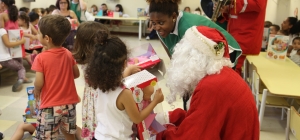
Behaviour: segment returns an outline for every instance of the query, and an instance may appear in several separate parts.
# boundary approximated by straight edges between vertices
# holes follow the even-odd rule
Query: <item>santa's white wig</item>
[[[202,78],[208,75],[218,74],[224,66],[232,67],[232,64],[229,58],[229,54],[227,42],[223,35],[215,29],[204,26],[195,26],[190,28],[186,31],[185,35],[181,40],[174,48],[174,52],[171,61],[170,66],[167,70],[167,86],[170,90],[170,95],[166,98],[171,105],[176,99],[176,95],[180,95],[181,98],[185,94],[192,94],[195,88]],[[224,42],[224,46],[220,48],[216,48],[216,44],[217,45]]]

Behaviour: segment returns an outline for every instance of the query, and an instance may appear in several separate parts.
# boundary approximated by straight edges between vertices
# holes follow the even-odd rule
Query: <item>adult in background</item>
[[[187,94],[191,96],[187,104],[188,108],[187,112],[181,109],[177,109],[168,113],[161,113],[157,114],[156,118],[160,123],[165,124],[166,130],[158,134],[156,138],[158,140],[246,140],[259,140],[259,127],[258,114],[252,92],[249,87],[239,75],[231,68],[232,64],[229,58],[229,52],[226,38],[218,30],[204,26],[193,26],[186,31],[185,35],[175,47],[169,67],[167,71],[167,86],[171,91],[167,99],[169,103],[173,103],[178,95],[182,97]]]
[[[71,3],[70,10],[74,11],[78,19],[78,20],[80,23],[86,20],[85,17],[84,13],[87,9],[87,5],[85,1],[84,3],[84,0],[71,0]]]
[[[69,19],[76,19],[78,22],[78,19],[74,11],[70,10],[70,1],[68,0],[57,0],[56,3],[57,10],[56,8],[52,13],[54,15],[60,15],[65,17]],[[73,51],[73,46],[75,41],[76,31],[78,29],[72,29],[70,32],[70,33],[66,40],[63,44],[63,48],[64,47],[71,51],[72,49]]]
[[[185,12],[179,12],[178,7],[179,3],[181,3],[181,0],[145,0],[150,4],[149,11],[150,21],[153,27],[157,32],[158,36],[170,58],[173,53],[173,49],[178,42],[183,38],[187,29],[193,26],[199,26],[199,25],[211,27],[216,29],[220,31],[224,35],[230,46],[231,52],[235,52],[232,58],[232,62],[235,62],[238,57],[240,56],[241,52],[239,45],[231,35],[225,30],[216,24],[205,17],[198,15]],[[185,105],[188,97],[184,97],[184,108],[187,109]]]
[[[262,40],[261,39],[263,35],[264,27],[264,23],[266,11],[267,0],[231,0],[231,4],[227,6],[222,7],[222,9],[223,13],[227,13],[227,17],[228,21],[227,31],[234,37],[239,44],[243,52],[243,54],[238,60],[236,67],[236,71],[240,74],[241,74],[241,69],[243,65],[246,55],[257,55],[260,53],[262,44]]]
[[[287,19],[282,22],[281,26],[281,30],[285,31],[289,36],[289,47],[287,51],[287,56],[289,57],[295,54],[291,54],[293,49],[293,45],[292,43],[294,38],[299,36],[300,28],[300,21],[298,21],[297,17],[288,17]]]

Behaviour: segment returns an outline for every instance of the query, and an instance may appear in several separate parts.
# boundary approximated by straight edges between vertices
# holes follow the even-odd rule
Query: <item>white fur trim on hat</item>
[[[224,51],[225,53],[224,46],[220,51],[219,49],[219,53],[216,53],[216,51],[213,47],[217,45],[217,43],[208,38],[199,32],[196,27],[198,26],[193,26],[186,31],[185,35],[185,39],[187,39],[189,43],[190,42],[192,46],[198,50],[200,52],[214,58],[215,59],[220,59],[224,57]]]

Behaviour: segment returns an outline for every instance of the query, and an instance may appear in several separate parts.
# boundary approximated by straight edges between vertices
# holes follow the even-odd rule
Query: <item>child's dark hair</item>
[[[165,14],[169,16],[173,16],[171,15],[175,12],[178,16],[179,15],[178,8],[179,10],[178,6],[181,2],[181,0],[145,0],[150,4],[149,9],[149,13],[151,13],[155,12]]]
[[[121,4],[118,4],[115,6],[119,8],[119,12],[123,12],[122,13],[124,12],[123,8]]]
[[[264,23],[264,27],[267,28],[269,28],[272,24],[272,22],[270,21],[265,21]]]
[[[24,11],[22,12],[28,13],[30,9],[26,7],[22,7],[18,10],[20,11]]]
[[[44,13],[47,12],[46,9],[42,8],[40,8],[41,12],[42,15],[46,14]]]
[[[39,8],[34,8],[30,11],[33,12],[38,13],[39,12]]]
[[[47,14],[51,14],[50,11],[50,9],[49,8],[45,8],[45,12],[46,10]]]
[[[288,17],[288,19],[289,25],[293,25],[289,32],[289,34],[293,34],[291,35],[295,34],[298,34],[300,31],[300,21],[297,21],[299,20],[295,17]]]
[[[44,38],[46,35],[49,36],[52,40],[53,45],[57,46],[61,46],[67,37],[70,33],[71,29],[71,25],[68,19],[62,16],[58,15],[47,15],[40,20],[38,24],[39,28],[40,31]]]
[[[35,12],[31,12],[27,15],[29,16],[30,22],[33,22],[37,20],[38,18],[39,20],[39,15]]]
[[[279,31],[280,30],[280,26],[275,24],[273,24],[269,27],[273,26],[276,31]]]
[[[58,8],[54,5],[50,5],[49,8],[49,14],[50,14],[56,9]]]
[[[105,33],[105,36],[107,33],[109,37],[110,35],[110,33],[108,29],[105,25],[98,22],[88,21],[89,22],[84,22],[78,27],[77,32],[76,39],[74,45],[73,55],[75,59],[78,64],[87,64],[92,55],[95,50],[95,45],[98,43],[96,42],[101,42],[101,34],[98,33]]]
[[[19,19],[24,20],[27,25],[27,28],[29,28],[29,24],[30,20],[29,17],[26,13],[27,12],[20,11],[19,14]]]
[[[96,48],[94,53],[87,67],[86,72],[86,76],[85,76],[88,81],[89,85],[94,88],[98,88],[104,92],[112,90],[114,90],[118,87],[122,85],[122,74],[124,70],[125,65],[124,65],[127,59],[127,54],[128,52],[125,44],[117,37],[108,37],[108,34],[104,34],[107,32],[100,32],[96,34],[100,35],[99,37],[99,41],[100,43],[96,45]]]
[[[300,42],[300,37],[295,37],[292,42],[296,41],[294,40],[299,40]]]
[[[185,6],[184,11],[187,9],[191,10],[190,7],[186,7]]]
[[[10,20],[14,22],[16,22],[18,19],[18,9],[15,4],[15,0],[1,0],[1,2],[3,2],[8,8],[8,15]]]
[[[281,30],[277,31],[284,35],[288,36],[288,34],[289,36],[288,31],[284,30]]]

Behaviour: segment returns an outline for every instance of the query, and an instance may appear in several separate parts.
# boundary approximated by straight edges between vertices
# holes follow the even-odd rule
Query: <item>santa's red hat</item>
[[[186,31],[185,35],[185,39],[186,39],[190,42],[193,47],[202,53],[214,58],[215,59],[220,59],[224,57],[227,58],[229,58],[229,51],[228,44],[225,37],[224,36],[221,32],[216,29],[205,26],[193,26]]]

